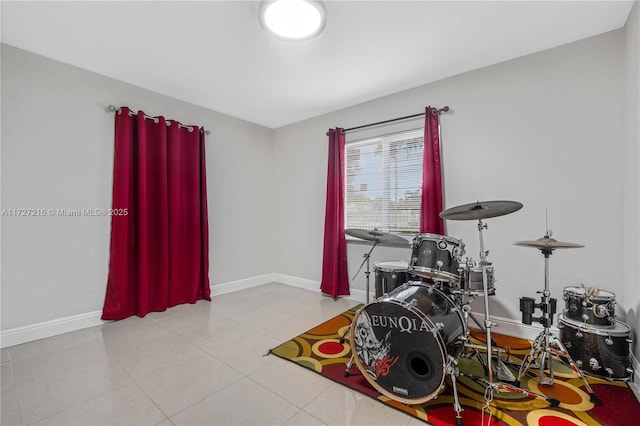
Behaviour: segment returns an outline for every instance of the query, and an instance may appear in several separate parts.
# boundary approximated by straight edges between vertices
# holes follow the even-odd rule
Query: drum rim
[[[458,242],[458,245],[462,245],[464,244],[462,239],[458,239],[451,237],[447,235],[434,234],[430,233],[420,233],[415,235],[413,239],[415,240],[417,238],[425,236],[430,237],[436,237],[439,239],[443,239],[451,241]]]
[[[629,336],[632,328],[627,324],[621,321],[616,320],[615,324],[610,328],[604,328],[601,326],[597,326],[577,321],[567,318],[563,314],[559,314],[558,318],[559,322],[572,328],[585,332],[602,336],[607,336],[620,337]],[[627,330],[626,332],[617,329],[618,324],[619,325]]]
[[[444,271],[438,271],[437,273],[427,274],[435,269],[422,266],[415,266],[415,265],[407,269],[412,272],[416,275],[423,276],[419,274],[422,273],[426,274],[424,277],[439,279],[444,281],[453,282],[459,280],[459,275]]]
[[[600,299],[609,301],[614,300],[615,302],[615,294],[607,290],[597,290],[600,292],[604,292],[608,293],[613,297],[609,298],[606,296],[595,295],[593,296],[588,296],[586,293],[587,288],[583,293],[573,292],[569,289],[575,288],[576,289],[583,289],[583,287],[575,286],[568,286],[563,288],[563,294],[565,293],[570,294],[574,294],[579,296],[583,296],[590,300],[600,300]]]
[[[378,269],[381,270],[389,272],[402,271],[408,271],[408,262],[404,261],[384,261],[382,262],[378,262],[374,264],[374,270]],[[383,269],[378,265],[382,265],[383,264],[397,264],[398,268],[394,269]]]
[[[474,266],[470,268],[467,268],[467,266],[460,263],[460,265],[458,269],[462,269],[463,271],[482,272],[482,266]],[[486,265],[486,268],[488,274],[490,272],[493,273],[495,269],[493,265]]]
[[[360,371],[362,375],[377,391],[391,399],[407,404],[420,404],[431,400],[441,393],[445,385],[444,382],[446,378],[446,359],[444,359],[443,372],[440,382],[434,391],[428,395],[418,398],[407,398],[393,393],[383,388],[371,377],[364,367],[355,346],[353,337],[350,337],[349,344],[357,367]],[[390,299],[383,302],[394,303],[407,309],[431,326],[430,330],[433,334],[432,330],[435,328],[435,324],[428,317],[418,310],[418,312],[413,311],[414,306],[409,304],[402,303],[396,300]],[[357,320],[366,307],[380,302],[376,301],[367,304],[358,310],[351,324],[350,331],[352,333]],[[443,345],[442,337],[436,332],[434,336],[440,350],[441,356],[446,354],[446,345]]]

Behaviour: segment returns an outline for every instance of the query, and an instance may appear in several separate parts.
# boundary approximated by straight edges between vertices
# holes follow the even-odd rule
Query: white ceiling
[[[1,1],[2,42],[123,81],[271,128],[275,128],[444,78],[623,27],[634,2],[628,1],[326,1],[327,26],[318,38],[304,42],[287,42],[273,38],[262,29],[257,16],[259,1],[194,1],[99,2],[91,1],[61,2]]]

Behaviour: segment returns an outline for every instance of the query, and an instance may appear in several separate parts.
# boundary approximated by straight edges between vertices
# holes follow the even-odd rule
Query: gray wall
[[[148,115],[162,115],[189,124],[199,124],[213,132],[207,139],[207,174],[210,235],[210,278],[213,285],[249,278],[273,272],[272,243],[272,133],[269,129],[32,54],[3,44],[2,51],[2,208],[82,209],[83,208],[110,208],[113,158],[113,115],[104,109],[110,104],[144,110]],[[5,217],[2,221],[2,330],[100,310],[104,299],[109,256],[110,219],[106,217]]]
[[[544,289],[544,259],[539,250],[514,246],[513,241],[536,239],[545,234],[545,212],[549,212],[549,225],[558,240],[585,244],[585,248],[556,251],[550,261],[550,289],[561,305],[563,287],[576,285],[597,286],[615,293],[619,299],[621,320],[630,307],[624,299],[625,288],[637,288],[637,275],[624,285],[624,200],[635,190],[637,201],[638,181],[624,189],[624,160],[623,115],[620,110],[625,93],[624,62],[625,31],[620,30],[450,78],[274,130],[277,205],[286,206],[277,217],[277,228],[283,230],[277,269],[282,273],[319,281],[321,277],[321,264],[327,148],[326,130],[331,127],[349,127],[421,112],[426,105],[451,106],[451,112],[441,117],[442,145],[445,188],[445,208],[480,200],[515,200],[524,203],[524,209],[510,215],[488,219],[484,240],[496,273],[496,296],[490,298],[491,314],[516,320],[520,318],[518,301],[521,296],[538,297],[535,291]],[[448,221],[448,235],[463,240],[469,257],[479,260],[478,223]],[[374,249],[372,261],[410,260],[411,249]],[[350,277],[354,276],[368,246],[351,243],[348,249]],[[400,128],[418,128],[423,126],[422,119],[390,127],[377,128],[376,132],[387,133]],[[353,289],[364,290],[365,276],[361,274],[350,283]],[[373,133],[369,131],[347,133],[347,143]],[[476,300],[474,310],[481,311],[481,300]]]

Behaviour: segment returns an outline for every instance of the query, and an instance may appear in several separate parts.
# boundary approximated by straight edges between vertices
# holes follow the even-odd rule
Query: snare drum
[[[419,234],[413,239],[411,264],[409,270],[416,275],[443,281],[455,281],[459,279],[458,275],[459,261],[464,252],[464,244],[462,241],[446,236],[431,234]]]
[[[615,294],[604,290],[598,290],[594,295],[590,296],[587,293],[588,289],[584,287],[570,286],[563,289],[563,298],[565,302],[565,308],[563,312],[566,318],[575,321],[599,326],[612,327],[616,327],[615,318]]]
[[[625,323],[617,321],[612,328],[607,328],[588,326],[581,322],[571,320],[560,314],[558,328],[560,329],[559,338],[578,367],[585,373],[609,380],[620,380],[625,381],[632,380],[633,371],[629,360],[631,337],[631,328]]]
[[[375,297],[378,298],[392,291],[399,286],[409,281],[408,267],[408,263],[404,261],[395,261],[391,262],[379,262],[374,265],[375,279]]]
[[[450,298],[433,286],[421,282],[409,281],[392,292],[365,306],[356,313],[351,326],[352,336],[350,343],[356,364],[366,380],[381,393],[392,399],[409,404],[418,404],[436,398],[438,394],[444,390],[448,364],[462,353],[467,332],[466,324],[460,309]]]
[[[482,271],[482,267],[477,265],[475,262],[468,262],[461,266],[458,270],[460,274],[460,289],[462,293],[476,295],[483,295],[484,291]],[[493,266],[487,264],[486,269],[488,295],[495,295],[495,290],[494,286],[495,278]]]

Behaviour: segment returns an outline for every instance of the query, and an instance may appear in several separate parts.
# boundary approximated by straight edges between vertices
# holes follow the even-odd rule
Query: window
[[[346,149],[345,228],[374,229],[390,233],[417,233],[419,229],[422,177],[423,129],[409,131],[348,143]]]

